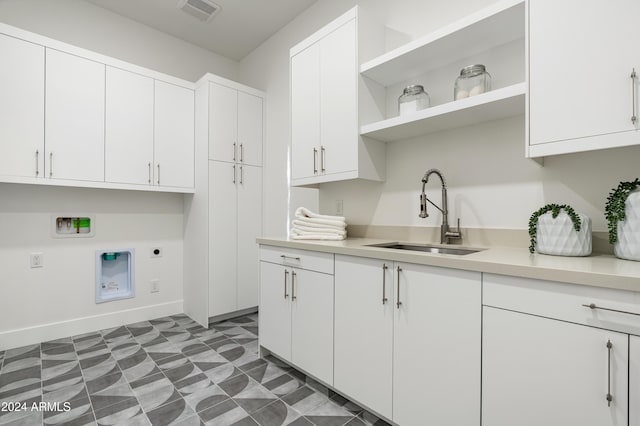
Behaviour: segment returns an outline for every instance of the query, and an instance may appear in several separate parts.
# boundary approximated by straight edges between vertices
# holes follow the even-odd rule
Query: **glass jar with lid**
[[[475,64],[463,68],[460,73],[455,82],[454,91],[454,100],[458,100],[486,92],[491,90],[491,75],[486,70],[485,66],[480,64]]]
[[[430,107],[430,99],[428,93],[425,92],[423,85],[411,85],[403,89],[403,93],[398,100],[398,106],[399,114],[402,115],[408,114]]]

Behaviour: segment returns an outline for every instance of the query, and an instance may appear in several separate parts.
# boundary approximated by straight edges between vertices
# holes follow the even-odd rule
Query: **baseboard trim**
[[[183,312],[183,300],[177,300],[172,302],[119,311],[98,315],[51,323],[2,332],[0,332],[0,350],[4,350],[58,339],[123,325],[181,313]]]

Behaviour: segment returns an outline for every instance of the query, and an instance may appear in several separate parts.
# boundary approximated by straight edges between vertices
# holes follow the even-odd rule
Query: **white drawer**
[[[334,275],[334,254],[286,248],[271,246],[266,246],[262,245],[260,248],[260,260],[262,261],[319,272]]]
[[[488,274],[483,274],[483,305],[501,308],[591,326],[633,334],[640,335],[640,292],[618,290],[508,276]],[[597,308],[593,309],[587,306],[594,304]]]

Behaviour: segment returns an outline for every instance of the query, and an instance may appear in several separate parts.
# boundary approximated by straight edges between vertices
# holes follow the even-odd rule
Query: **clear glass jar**
[[[408,114],[430,107],[430,99],[428,93],[425,92],[423,85],[412,85],[405,88],[402,95],[398,98],[398,106],[399,114],[402,115]]]
[[[454,100],[458,100],[486,92],[491,90],[491,75],[486,70],[485,66],[480,64],[476,64],[474,65],[470,65],[462,69],[455,82],[454,91]]]

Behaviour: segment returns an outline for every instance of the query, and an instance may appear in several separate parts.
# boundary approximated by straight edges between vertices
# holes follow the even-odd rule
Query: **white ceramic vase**
[[[629,194],[625,203],[625,220],[617,223],[617,231],[618,239],[614,246],[614,253],[616,257],[623,259],[640,261],[640,191],[637,190]]]
[[[576,231],[570,216],[564,210],[560,212],[556,218],[552,218],[552,212],[548,212],[538,217],[538,221],[536,239],[536,252],[543,254],[565,256],[589,256],[592,251],[592,241],[591,222],[590,217],[577,213],[581,220],[581,227],[580,231]]]

